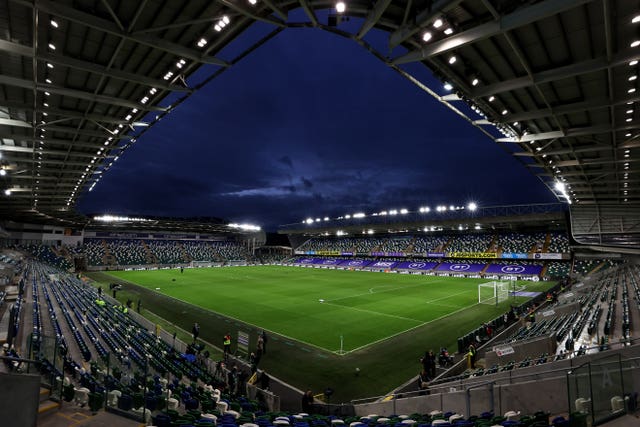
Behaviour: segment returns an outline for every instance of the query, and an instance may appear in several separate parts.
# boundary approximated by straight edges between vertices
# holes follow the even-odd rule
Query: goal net
[[[510,282],[506,281],[494,281],[490,282],[484,283],[478,285],[478,303],[481,304],[496,305],[499,303],[507,300],[509,296],[510,286]]]

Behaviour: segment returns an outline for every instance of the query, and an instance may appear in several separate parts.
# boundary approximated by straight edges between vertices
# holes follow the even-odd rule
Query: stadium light
[[[325,221],[329,221],[330,218],[328,217],[324,217],[323,220]]]
[[[378,214],[381,216],[385,216],[388,215],[388,212],[386,211],[382,211]]]
[[[373,229],[369,229],[367,232],[367,234],[371,235],[374,234],[374,230]]]
[[[430,32],[426,31],[427,32],[424,32],[422,36],[422,40],[425,42],[427,42],[432,39],[432,34]]]
[[[351,219],[351,215],[349,214],[348,214],[343,217],[346,219]]]
[[[450,91],[454,88],[453,87],[450,83],[446,82],[443,87],[444,87],[445,90]]]
[[[4,193],[6,196],[10,196],[11,195],[11,191],[10,189],[6,189],[5,188]]]
[[[467,209],[471,211],[475,211],[477,208],[477,204],[475,202],[471,202],[467,205]]]
[[[404,214],[403,215],[408,213],[408,210],[404,208],[400,210],[400,214]]]
[[[262,227],[250,224],[243,224],[231,223],[227,225],[229,226],[228,227],[245,231],[260,231]]]
[[[104,215],[99,216],[94,216],[92,220],[103,222],[133,222],[131,221],[140,222],[148,222],[153,220],[142,218],[124,216]]]
[[[356,213],[351,216],[354,218],[363,218],[367,216],[365,215],[367,214],[359,212],[361,213]]]
[[[304,221],[308,224],[312,224],[313,223],[313,219],[312,218],[308,218]]]
[[[389,215],[397,215],[398,213],[398,211],[394,209],[395,210],[390,210],[389,213]]]
[[[434,21],[433,26],[436,28],[440,28],[443,24],[443,20],[439,18]]]
[[[346,4],[342,1],[338,1],[335,6],[336,12],[340,13],[344,13],[346,9]]]
[[[342,236],[348,234],[344,232],[345,231],[339,230],[336,233],[337,236]]]

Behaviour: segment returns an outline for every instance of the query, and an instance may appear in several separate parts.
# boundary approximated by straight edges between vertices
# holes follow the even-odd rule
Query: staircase
[[[51,415],[56,413],[61,407],[60,402],[57,402],[50,399],[51,395],[51,391],[49,388],[41,386],[39,394],[38,419],[38,424],[40,424],[43,420]]]
[[[181,257],[183,262],[185,263],[189,263],[194,260],[193,259],[192,256],[188,253],[184,247],[184,245],[180,244]]]
[[[145,258],[146,264],[156,264],[158,263],[158,259],[157,257],[152,251],[144,240],[141,243],[145,251]]]
[[[104,239],[103,241],[102,239],[102,244],[104,251],[104,253],[102,257],[102,261],[103,265],[115,265],[117,264],[117,260],[115,256],[111,253],[109,246]]]

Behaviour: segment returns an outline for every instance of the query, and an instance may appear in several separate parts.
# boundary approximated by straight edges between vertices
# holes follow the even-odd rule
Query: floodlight
[[[477,204],[474,202],[470,202],[467,207],[467,209],[471,211],[475,211],[477,208]]]
[[[444,85],[444,89],[448,91],[450,91],[454,88],[453,87],[450,83],[446,82]]]
[[[329,217],[324,217],[323,220],[325,221],[329,221]]]
[[[560,191],[561,192],[565,191],[565,185],[561,182],[556,182],[555,185],[556,190]]]
[[[630,47],[636,47],[640,45],[640,40],[634,40],[630,45]]]
[[[443,20],[439,18],[434,21],[433,26],[436,28],[440,28],[443,24]]]
[[[52,19],[50,22],[51,26],[55,28],[58,28],[59,26],[57,22],[56,21]]]
[[[308,224],[312,224],[313,223],[313,219],[312,218],[308,218],[304,221]]]
[[[365,213],[356,213],[351,216],[354,218],[364,218],[366,216]]]
[[[448,59],[448,63],[451,65],[452,65],[457,61],[457,57],[454,55],[452,56]]]
[[[51,50],[55,50],[56,48],[54,44],[53,43],[49,43],[48,46]]]
[[[453,28],[449,27],[448,28],[444,30],[444,34],[449,35],[450,35],[454,32]]]
[[[635,24],[636,23],[640,22],[640,15],[637,15],[633,17],[631,22]]]
[[[479,82],[479,80],[476,76],[476,78],[473,78],[471,83],[473,87],[474,86],[477,86]]]
[[[255,5],[257,2],[257,0],[248,0],[251,5]]]
[[[422,38],[424,42],[427,42],[432,39],[432,34],[429,32],[427,31],[423,33]]]
[[[6,176],[7,173],[5,169],[0,169],[0,176]]]
[[[370,234],[374,234],[374,230],[373,229],[369,229],[367,232],[367,234],[372,235]]]
[[[319,222],[322,220],[320,218],[316,218],[315,221],[315,222]]]
[[[350,213],[349,215],[348,213],[346,216],[345,214],[345,219],[350,219],[351,217]]]
[[[404,208],[400,210],[400,214],[407,214],[408,212],[408,210]]]
[[[390,210],[389,213],[389,215],[397,215],[398,213],[398,211],[396,210]]]
[[[638,60],[633,60],[629,62],[629,66],[634,66],[638,64]]]
[[[338,1],[335,6],[336,12],[340,13],[344,13],[346,9],[346,4],[342,1]]]

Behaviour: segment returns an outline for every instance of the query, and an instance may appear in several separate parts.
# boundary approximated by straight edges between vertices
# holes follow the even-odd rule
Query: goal
[[[510,285],[510,281],[491,281],[493,282],[482,283],[478,285],[478,304],[496,305],[499,303],[507,300],[509,296]]]

